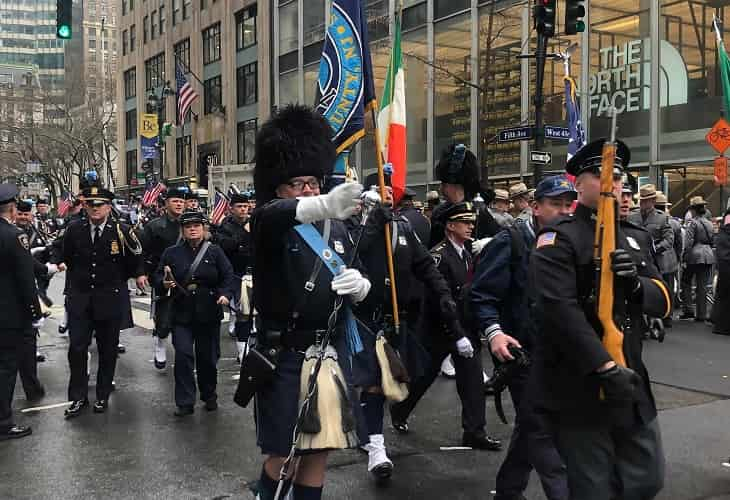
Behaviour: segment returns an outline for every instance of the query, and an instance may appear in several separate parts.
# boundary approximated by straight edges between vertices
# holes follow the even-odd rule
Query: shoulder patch
[[[22,247],[26,249],[26,250],[30,250],[30,245],[29,240],[27,235],[23,233],[24,234],[18,234],[18,236],[17,237]]]
[[[551,246],[555,244],[557,238],[557,234],[554,230],[540,234],[536,243],[536,248],[539,248],[547,246]]]
[[[435,264],[437,267],[439,266],[442,259],[442,255],[438,253],[432,253],[431,255],[433,259]]]

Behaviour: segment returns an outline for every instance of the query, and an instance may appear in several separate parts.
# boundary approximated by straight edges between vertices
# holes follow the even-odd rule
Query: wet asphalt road
[[[174,417],[172,349],[168,349],[168,368],[158,373],[151,361],[151,341],[145,303],[139,303],[135,319],[141,326],[121,334],[127,349],[117,364],[116,388],[106,415],[87,414],[68,422],[62,418],[65,405],[20,413],[18,423],[33,425],[34,435],[21,440],[0,443],[0,499],[194,499],[251,498],[247,485],[261,473],[251,410],[238,408],[231,400],[236,382],[235,344],[222,328],[222,358],[219,364],[219,411],[210,414],[199,405],[194,416],[181,420]],[[659,499],[730,499],[730,470],[720,466],[730,453],[730,338],[713,336],[703,324],[676,322],[664,344],[646,343],[645,354],[654,381],[667,460],[666,486]],[[460,410],[453,381],[439,379],[417,409],[408,436],[399,436],[386,426],[386,441],[397,471],[393,481],[387,488],[376,488],[366,473],[366,456],[356,451],[333,454],[325,494],[326,499],[391,500],[422,499],[489,499],[504,452],[446,451],[440,447],[460,444]],[[38,404],[28,404],[18,383],[14,408],[18,410],[56,405],[65,401],[68,372],[66,357],[67,340],[57,336],[57,325],[63,315],[61,307],[54,307],[52,318],[44,326],[39,346],[48,359],[38,369],[48,395]],[[491,400],[488,404],[488,431],[507,442],[512,428],[499,422]],[[534,475],[526,496],[531,499],[545,498]],[[61,278],[54,278],[52,297],[60,303]],[[513,413],[505,396],[506,408],[510,421]],[[96,365],[96,355],[92,346],[92,371]]]

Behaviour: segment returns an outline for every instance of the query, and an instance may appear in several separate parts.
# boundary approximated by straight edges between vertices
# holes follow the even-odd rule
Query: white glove
[[[474,349],[470,341],[467,337],[462,337],[456,341],[456,345],[457,349],[459,355],[465,358],[470,358],[474,356]]]
[[[472,241],[471,246],[472,254],[475,256],[479,255],[484,247],[493,239],[489,237],[484,238]]]
[[[32,322],[32,328],[36,329],[40,329],[44,323],[45,319],[45,318],[42,317]]]
[[[48,274],[51,275],[56,274],[58,271],[58,266],[54,264],[49,263],[45,263],[46,266]]]
[[[331,289],[339,295],[350,295],[352,299],[355,303],[361,302],[367,295],[371,287],[370,281],[362,276],[358,270],[350,268],[343,268],[339,274],[332,279]]]
[[[317,221],[333,218],[343,220],[347,219],[355,213],[360,203],[360,195],[363,189],[362,185],[358,183],[344,183],[337,186],[327,194],[323,195],[297,198],[299,201],[296,210],[296,220],[302,223],[311,223]]]

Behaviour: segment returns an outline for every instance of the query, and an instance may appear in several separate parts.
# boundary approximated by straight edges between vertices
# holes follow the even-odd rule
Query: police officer
[[[70,379],[68,394],[71,404],[65,412],[66,419],[80,415],[88,405],[88,348],[95,333],[99,356],[94,413],[102,413],[107,410],[115,371],[120,329],[124,322],[132,313],[126,281],[131,277],[137,278],[137,286],[142,288],[148,284],[142,270],[141,251],[137,239],[129,226],[113,221],[111,217],[111,204],[114,194],[103,188],[94,186],[84,189],[84,203],[88,220],[74,222],[67,228],[63,241],[63,261],[67,267],[66,309],[68,314]]]
[[[527,282],[530,253],[534,247],[537,231],[561,217],[569,215],[577,194],[573,185],[565,176],[552,176],[541,180],[537,187],[530,218],[524,221],[520,219],[511,227],[502,230],[487,244],[479,255],[470,295],[471,302],[478,325],[498,363],[509,362],[514,359],[509,349],[512,344],[523,349],[532,357],[536,356],[534,337],[539,334],[530,313]],[[508,451],[497,475],[495,500],[510,500],[520,498],[528,484],[530,473],[534,466],[539,476],[547,498],[554,500],[569,498],[565,468],[555,447],[548,419],[531,408],[527,395],[529,368],[520,368],[507,383],[517,416]]]
[[[471,254],[464,244],[471,239],[476,222],[476,214],[470,201],[451,204],[442,214],[445,222],[446,238],[430,251],[437,268],[448,284],[452,301],[456,304],[459,321],[445,324],[450,318],[442,312],[449,308],[444,306],[443,298],[426,293],[426,333],[424,341],[431,356],[431,365],[428,372],[412,384],[407,399],[391,407],[391,415],[395,425],[405,423],[408,416],[438,375],[441,362],[448,354],[452,354],[458,393],[462,403],[463,446],[495,451],[501,449],[501,442],[486,435],[485,399],[479,337],[467,322],[463,312],[465,307],[462,289],[467,283],[471,270]]]
[[[540,231],[530,261],[530,280],[540,334],[537,338],[542,354],[539,358],[535,378],[541,386],[531,394],[537,408],[548,412],[554,418],[556,445],[566,465],[571,499],[653,498],[662,487],[664,465],[656,410],[646,369],[641,359],[641,334],[632,327],[634,316],[628,305],[636,304],[644,314],[662,318],[672,311],[668,291],[654,265],[638,268],[629,251],[631,245],[622,228],[618,227],[616,248],[611,257],[615,286],[613,313],[617,327],[624,332],[623,349],[627,367],[616,364],[601,342],[602,327],[597,317],[596,300],[597,286],[594,258],[595,214],[601,194],[600,178],[601,156],[604,139],[586,145],[567,163],[566,172],[576,176],[578,203],[574,216],[562,219]],[[628,164],[630,152],[622,141],[617,141],[616,167],[623,168]]]
[[[31,250],[31,253],[38,262],[44,265],[49,262],[50,256],[49,243],[46,239],[47,235],[41,230],[39,221],[34,221],[33,206],[31,202],[26,200],[22,200],[17,203],[18,215],[16,218],[16,224],[28,237]],[[50,264],[48,272],[41,272],[37,273],[36,278],[40,298],[47,307],[51,307],[53,303],[46,293],[50,283],[50,271],[56,267]]]
[[[163,253],[152,281],[159,294],[164,294],[166,290],[172,290],[175,295],[172,308],[174,328],[173,333],[173,344],[175,348],[175,390],[176,416],[193,415],[196,392],[194,372],[197,372],[197,384],[201,399],[207,411],[217,410],[217,362],[220,356],[220,324],[223,317],[221,306],[227,306],[233,298],[234,281],[233,268],[221,248],[207,241],[209,236],[204,226],[208,221],[200,212],[186,211],[179,218],[183,236],[182,241],[168,249]]]
[[[200,210],[200,204],[199,199],[197,193],[188,187],[186,187],[185,204],[185,210],[196,211]]]
[[[36,220],[39,228],[44,234],[51,235],[55,234],[58,228],[55,220],[50,212],[50,206],[48,200],[44,198],[38,198],[36,202]]]
[[[386,197],[382,206],[373,209],[364,228],[359,250],[360,259],[373,286],[365,301],[358,306],[357,314],[374,332],[392,330],[393,311],[385,245],[384,226],[390,224],[396,289],[400,318],[400,332],[397,340],[415,342],[413,331],[419,322],[418,310],[414,311],[412,301],[422,298],[424,288],[427,295],[433,297],[440,321],[447,325],[451,334],[455,335],[463,331],[458,319],[457,308],[449,287],[408,220],[390,210],[393,201],[390,175],[385,175]],[[369,454],[368,469],[379,481],[389,478],[392,473],[393,465],[386,452],[383,433],[383,421],[385,397],[381,388],[382,380],[375,353],[375,338],[362,333],[365,349],[362,356],[356,357],[355,383],[363,388],[360,401],[368,429],[369,443],[365,447]],[[401,414],[395,405],[391,413],[394,424],[403,431],[407,429],[406,419],[412,407]],[[413,380],[424,374],[424,365],[431,360],[424,359],[420,366],[411,359],[404,359]],[[364,182],[372,189],[378,189],[378,174],[371,174]]]
[[[278,348],[277,368],[273,381],[256,394],[257,443],[266,457],[258,487],[258,499],[269,500],[273,498],[282,464],[290,452],[293,432],[299,408],[301,373],[305,351],[312,345],[317,344],[326,330],[337,296],[348,296],[353,303],[363,301],[370,288],[370,282],[354,268],[341,269],[336,277],[317,263],[322,261],[293,227],[313,222],[318,233],[329,233],[325,243],[348,264],[352,256],[353,244],[343,222],[355,213],[362,187],[357,184],[341,184],[327,194],[320,194],[320,186],[333,167],[336,155],[330,126],[321,115],[306,106],[290,105],[277,111],[259,130],[256,142],[256,166],[254,177],[258,205],[251,222],[254,245],[254,302],[260,318],[257,341],[268,350]],[[310,449],[300,457],[293,486],[294,497],[300,500],[319,500],[322,496],[328,449]],[[344,352],[344,328],[339,314],[332,341],[337,348],[339,365],[348,379],[349,359]]]
[[[0,184],[0,289],[4,291],[0,296],[0,314],[3,320],[0,326],[0,440],[19,438],[32,434],[31,427],[15,426],[11,408],[17,375],[19,354],[25,335],[40,323],[41,314],[34,277],[33,261],[27,236],[12,224],[17,213],[16,200],[19,191],[15,185],[7,184]]]
[[[508,190],[502,189],[495,189],[494,193],[494,198],[492,206],[489,210],[489,212],[493,217],[495,221],[500,228],[506,227],[514,223],[514,219],[509,212],[510,204]]]
[[[249,219],[249,195],[242,193],[231,193],[230,199],[229,215],[225,218],[215,231],[214,241],[221,247],[232,264],[234,273],[238,282],[235,295],[235,302],[240,303],[241,283],[244,277],[251,273],[252,261],[252,246]],[[231,312],[229,332],[233,337],[237,335],[238,356],[241,357],[248,335],[249,329],[243,326],[247,322],[247,318],[236,318],[235,313]]]
[[[185,209],[186,190],[175,188],[167,189],[164,198],[164,214],[144,225],[140,238],[142,244],[144,259],[144,269],[147,276],[151,276],[157,268],[161,257],[165,250],[179,242],[181,237],[181,230],[179,222],[179,218]],[[155,367],[160,370],[166,369],[166,349],[164,340],[169,333],[153,329],[153,358]],[[153,305],[155,300],[154,291],[153,292]]]
[[[711,282],[711,273],[712,267],[715,263],[715,256],[712,249],[713,229],[712,224],[708,219],[705,200],[700,196],[695,196],[690,199],[690,206],[689,210],[690,218],[686,225],[685,249],[683,259],[686,266],[682,275],[682,302],[683,312],[679,319],[693,319],[699,322],[708,320],[707,311],[707,290]],[[693,278],[696,278],[695,300],[696,306],[694,312],[692,306],[692,286]]]
[[[397,208],[398,213],[408,221],[421,242],[425,244],[430,239],[430,221],[419,209],[415,207],[414,200],[416,193],[411,188],[406,188],[402,198]]]

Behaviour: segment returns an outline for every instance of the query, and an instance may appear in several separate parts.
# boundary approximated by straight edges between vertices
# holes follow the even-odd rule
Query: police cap
[[[17,202],[17,208],[19,212],[22,212],[27,213],[32,211],[33,204],[31,201],[25,200],[21,200]]]
[[[102,204],[111,203],[115,196],[112,192],[106,189],[100,187],[92,186],[84,189],[83,192],[84,201],[93,204]]]
[[[3,183],[5,184],[0,184],[0,205],[4,205],[12,202],[16,202],[19,191],[15,184]]]
[[[208,221],[204,214],[198,211],[190,210],[183,212],[180,216],[179,221],[182,227],[189,224],[207,224]]]
[[[603,146],[607,139],[601,138],[585,145],[566,163],[566,173],[577,176],[586,171],[600,172],[602,160],[602,152]],[[616,140],[616,155],[614,167],[622,170],[628,166],[631,155],[628,147],[622,140]]]
[[[476,222],[476,213],[473,204],[470,202],[461,202],[459,203],[454,203],[444,211],[444,217],[447,222]]]
[[[36,205],[48,205],[49,203],[47,199],[43,198],[39,198],[36,202]]]
[[[234,205],[240,203],[248,203],[250,200],[250,196],[246,193],[243,192],[239,193],[231,193],[230,198],[230,205]]]
[[[165,200],[176,199],[174,198],[185,200],[188,195],[188,188],[184,187],[182,188],[176,187],[178,188],[171,188],[166,191],[164,198]]]

